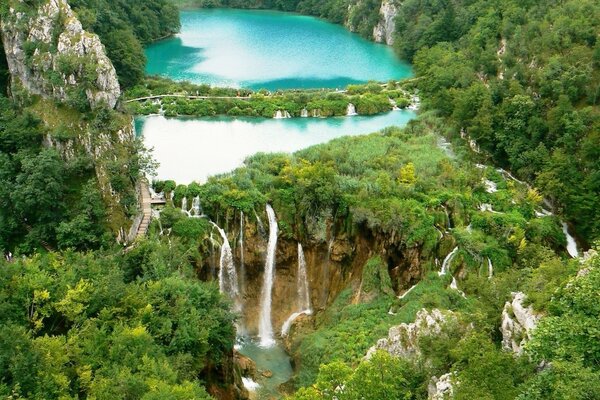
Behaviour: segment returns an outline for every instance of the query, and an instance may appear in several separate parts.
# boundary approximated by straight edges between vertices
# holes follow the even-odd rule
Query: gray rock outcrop
[[[440,400],[451,399],[453,396],[454,389],[452,380],[455,374],[452,373],[446,373],[438,378],[433,376],[428,386],[428,400]]]
[[[30,11],[27,4],[20,0],[15,0],[9,3],[10,7],[6,17],[1,21],[0,29],[9,68],[12,78],[13,86],[21,86],[31,93],[60,101],[67,101],[83,89],[89,106],[93,108],[103,103],[114,109],[120,94],[120,88],[115,70],[98,36],[85,31],[66,0],[47,0],[36,10]]]
[[[505,350],[512,351],[520,356],[523,352],[523,347],[530,338],[532,332],[535,328],[541,316],[535,313],[531,306],[525,307],[524,303],[526,299],[526,295],[521,292],[513,292],[512,295],[513,298],[511,302],[506,302],[502,314],[502,319],[501,330],[503,338],[502,345]]]
[[[398,8],[394,0],[383,0],[380,9],[380,20],[374,28],[373,31],[373,38],[376,42],[383,43],[390,45],[394,44],[395,23],[395,19],[398,13]]]
[[[420,354],[418,343],[420,337],[436,335],[440,333],[444,324],[451,320],[456,320],[456,316],[450,311],[442,311],[435,309],[430,311],[423,309],[417,313],[415,321],[409,324],[405,323],[393,327],[389,329],[388,337],[378,340],[377,344],[369,349],[365,358],[369,359],[376,351],[381,350],[388,352],[392,356],[407,358],[412,358]]]

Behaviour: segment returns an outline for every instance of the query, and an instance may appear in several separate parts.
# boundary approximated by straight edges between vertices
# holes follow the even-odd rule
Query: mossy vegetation
[[[175,82],[161,77],[152,77],[145,80],[143,85],[139,85],[126,92],[125,96],[129,112],[138,115],[163,114],[167,116],[197,116],[202,117],[222,115],[273,118],[279,110],[282,116],[299,117],[327,117],[347,115],[348,105],[353,103],[359,115],[372,115],[393,110],[395,106],[399,108],[405,108],[412,104],[410,83],[393,81],[383,84],[375,82],[361,85],[351,85],[344,91],[320,90],[290,90],[271,92],[263,90],[257,92],[246,89],[213,88],[207,85],[197,85],[186,82]]]

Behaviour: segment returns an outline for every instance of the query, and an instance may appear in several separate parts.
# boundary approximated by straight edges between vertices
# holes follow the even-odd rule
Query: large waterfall
[[[282,326],[281,333],[282,336],[287,336],[293,322],[302,314],[308,315],[312,314],[310,299],[309,286],[306,267],[306,263],[302,246],[299,242],[298,245],[298,259],[297,282],[297,298],[299,311],[294,313],[286,320]]]
[[[569,233],[567,224],[564,222],[562,222],[563,233],[565,234],[567,241],[567,250],[569,254],[572,258],[575,258],[579,256],[579,253],[578,249],[577,244],[573,236]]]
[[[238,313],[242,311],[242,304],[240,296],[237,274],[233,259],[232,251],[225,231],[215,224],[216,223],[211,222],[213,225],[219,232],[223,240],[223,243],[221,247],[220,266],[219,271],[219,286],[221,293],[227,294],[232,300],[234,304],[234,311]]]
[[[458,250],[458,247],[455,247],[446,257],[443,262],[442,265],[441,271],[438,273],[440,276],[444,275],[448,272],[450,264],[452,260],[456,254]]]
[[[259,335],[261,347],[272,347],[275,343],[271,318],[272,294],[272,289],[275,276],[275,256],[277,244],[278,228],[276,217],[274,211],[268,203],[266,209],[269,221],[269,235],[262,290],[261,295],[261,303],[259,321]]]
[[[246,287],[246,281],[245,283],[246,275],[245,265],[244,246],[244,214],[241,210],[240,215],[240,234],[239,238],[240,254],[240,277],[239,281],[240,285],[240,293],[242,297],[245,293]]]

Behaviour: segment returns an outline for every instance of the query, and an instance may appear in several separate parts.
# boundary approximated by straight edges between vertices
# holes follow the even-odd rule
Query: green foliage
[[[291,399],[298,400],[315,400],[322,399],[357,400],[369,398],[386,400],[411,399],[412,395],[410,381],[414,373],[411,369],[412,365],[406,361],[392,356],[384,352],[377,352],[368,360],[362,362],[355,371],[343,363],[336,362],[321,366],[316,382],[312,387],[300,389]]]
[[[559,360],[582,363],[585,367],[591,367],[596,370],[600,369],[600,342],[598,338],[600,330],[600,306],[598,302],[598,290],[600,283],[600,257],[594,256],[584,264],[585,272],[580,276],[573,278],[554,295],[548,307],[550,315],[540,321],[531,341],[527,346],[528,350],[536,359]]]
[[[168,244],[147,241],[125,255],[120,249],[88,254],[72,253],[42,255],[9,263],[3,261],[0,270],[1,325],[0,332],[0,394],[36,399],[83,398],[209,399],[199,379],[207,365],[220,365],[232,349],[234,337],[233,318],[215,286],[200,282],[194,277],[185,249],[175,238]]]
[[[128,88],[140,82],[143,77],[146,60],[143,51],[143,45],[173,34],[180,29],[179,12],[170,0],[72,0],[70,4],[78,15],[85,29],[98,34],[107,51],[108,55],[115,67],[121,84],[123,88]]]
[[[129,89],[125,95],[129,100],[142,99],[128,103],[129,110],[135,114],[148,115],[157,113],[162,105],[166,116],[210,116],[221,115],[272,118],[278,110],[287,111],[294,117],[300,117],[304,109],[311,115],[316,114],[323,117],[346,116],[348,103],[355,104],[358,113],[362,115],[373,115],[392,110],[389,99],[393,98],[403,109],[411,103],[407,92],[399,90],[393,89],[389,86],[374,82],[362,85],[352,85],[347,93],[337,91],[333,92],[312,89],[304,90],[286,90],[265,94],[245,89],[236,89],[212,87],[205,85],[197,85],[187,82],[174,82],[166,78],[158,77],[147,77],[142,83]],[[165,96],[158,99],[144,99],[152,96]],[[208,98],[198,98],[198,96],[208,96]]]
[[[495,163],[509,168],[518,176],[535,184],[546,198],[550,198],[569,220],[574,222],[580,235],[591,242],[600,234],[599,219],[589,218],[600,205],[600,187],[598,183],[598,98],[600,77],[595,59],[600,16],[600,6],[595,1],[535,2],[508,1],[491,4],[484,1],[453,0],[440,2],[415,0],[402,3],[396,22],[396,48],[403,57],[413,60],[425,108],[438,111],[457,132],[461,131],[477,142],[478,146],[493,156]]]

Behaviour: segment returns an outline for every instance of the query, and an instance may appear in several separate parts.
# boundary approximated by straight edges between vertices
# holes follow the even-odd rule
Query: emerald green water
[[[329,88],[344,87],[349,84],[373,80],[384,81],[409,77],[411,73],[411,67],[397,58],[388,46],[373,43],[351,33],[341,26],[325,22],[315,18],[282,12],[223,9],[201,9],[181,12],[182,29],[180,35],[149,46],[146,50],[148,60],[146,73],[165,76],[178,80],[186,80],[218,86],[276,89],[297,88]]]
[[[136,117],[136,132],[141,135],[147,148],[154,148],[153,155],[160,164],[157,170],[157,179],[175,179],[178,183],[187,184],[195,181],[204,182],[208,177],[229,172],[240,166],[247,157],[259,152],[293,152],[316,144],[323,143],[342,136],[372,133],[389,126],[403,126],[416,115],[410,110],[400,110],[369,117],[363,116],[327,118],[303,118],[281,119],[217,117],[213,118],[167,118],[160,116]]]
[[[280,398],[279,386],[291,379],[293,372],[290,362],[290,359],[285,350],[280,344],[270,348],[262,348],[253,342],[249,341],[242,345],[239,351],[244,355],[250,358],[255,362],[260,375],[260,371],[270,371],[273,375],[269,378],[261,376],[257,379],[259,386],[254,392],[254,397],[260,400],[265,399]]]

